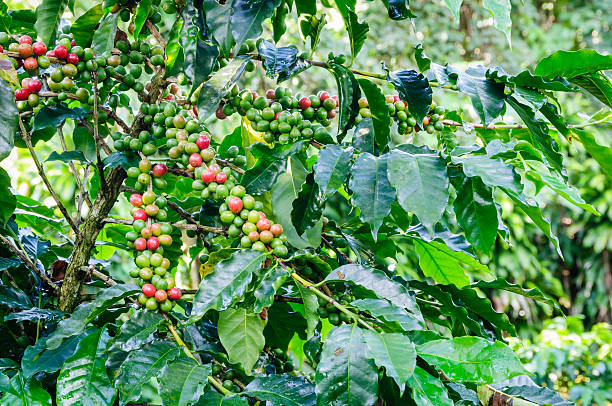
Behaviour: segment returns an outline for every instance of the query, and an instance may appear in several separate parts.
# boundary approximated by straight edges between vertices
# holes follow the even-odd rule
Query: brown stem
[[[88,194],[85,189],[84,185],[79,176],[76,166],[73,161],[69,161],[69,166],[73,174],[78,187],[81,193],[81,201],[85,201],[89,208],[93,206],[90,198]],[[61,125],[57,129],[63,151],[66,152],[67,150],[67,146]],[[79,207],[79,217],[76,222],[80,222],[80,215],[81,211]]]
[[[32,144],[30,136],[25,127],[20,117],[19,119],[19,125],[24,141],[37,168],[39,175],[45,184],[49,192],[52,196],[61,212],[76,235],[78,236],[79,232],[79,229],[61,201],[60,201],[59,197],[53,188],[45,173],[44,169],[35,152]]]
[[[98,121],[98,89],[97,72],[93,71],[93,92],[94,96],[93,117],[93,124],[94,136],[95,140],[99,140],[101,138],[99,134]],[[104,165],[103,165],[100,153],[100,147],[98,142],[95,143],[96,153],[96,157],[97,159],[96,164],[101,183],[101,187],[104,194],[108,192],[108,186],[105,178],[104,171]]]
[[[205,232],[210,232],[218,234],[224,234],[225,230],[222,228],[205,226],[196,224],[169,223],[174,227],[185,230],[189,230]],[[128,219],[116,218],[108,217],[103,219],[103,222],[107,224],[113,224],[132,225],[133,221]]]
[[[145,25],[147,28],[156,39],[163,48],[165,48],[167,44],[165,40],[161,35],[154,25],[155,24],[152,24],[150,20],[147,19]]]
[[[94,129],[92,125],[85,119],[80,121],[80,125],[81,124],[87,128],[94,137],[99,145],[100,145],[106,154],[111,155],[112,151],[101,136],[96,137]]]

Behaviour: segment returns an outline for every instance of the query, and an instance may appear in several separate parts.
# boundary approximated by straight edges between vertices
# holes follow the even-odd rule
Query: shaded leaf
[[[353,156],[353,147],[344,148],[338,145],[330,144],[320,150],[318,156],[317,161],[313,167],[315,179],[323,196],[323,199],[326,199],[335,193],[345,182],[348,175],[348,170],[351,164]]]
[[[191,358],[186,357],[182,357],[167,363],[163,369],[160,376],[160,387],[159,391],[163,406],[187,406],[198,400],[205,390],[208,376],[212,374],[212,364],[200,364]]]
[[[87,11],[74,21],[70,28],[70,32],[72,33],[75,40],[79,45],[85,47],[90,45],[92,41],[95,29],[104,14],[101,3],[94,6]]]
[[[26,321],[49,320],[56,320],[62,317],[65,313],[59,310],[55,310],[35,308],[31,308],[31,309],[9,314],[4,317],[4,321],[8,321],[13,320],[17,322]]]
[[[388,10],[388,16],[393,20],[401,20],[416,17],[411,11],[408,5],[409,1],[407,0],[383,0],[383,2],[386,6]]]
[[[37,33],[38,38],[43,42],[49,44],[54,42],[57,30],[62,16],[68,4],[68,0],[43,0],[36,10],[36,20],[34,24],[34,27]]]
[[[492,159],[485,155],[463,155],[458,157],[452,156],[451,159],[454,164],[461,164],[463,168],[463,172],[469,177],[479,177],[486,186],[493,187],[501,187],[512,191],[516,193],[521,193],[523,187],[520,181],[520,176],[516,173],[511,165],[505,163],[499,158]]]
[[[391,72],[387,70],[387,80],[390,81],[398,92],[401,100],[406,101],[410,114],[415,117],[417,123],[421,123],[423,119],[427,114],[432,102],[432,90],[427,79],[422,74],[412,70],[405,69]]]
[[[0,107],[2,110],[2,114],[0,117],[0,161],[6,158],[12,150],[14,145],[14,136],[17,129],[18,117],[18,113],[14,98],[14,94],[12,89],[4,80],[0,80]]]
[[[416,366],[414,373],[408,380],[408,384],[412,389],[412,397],[415,403],[419,406],[428,406],[432,405],[441,406],[453,406],[454,402],[448,397],[448,393],[443,383],[439,379],[434,377],[421,368]]]
[[[468,68],[465,72],[458,72],[457,85],[460,91],[466,94],[470,97],[473,106],[484,124],[487,124],[499,116],[503,110],[505,97],[503,83],[498,83],[491,79],[485,77],[486,68],[480,66]]]
[[[29,309],[33,307],[32,303],[28,296],[20,289],[13,287],[5,286],[0,284],[0,305],[15,309]]]
[[[215,0],[203,0],[203,5],[204,9],[199,12],[206,15],[206,24],[208,27],[212,36],[219,46],[225,56],[231,51],[231,49],[234,43],[234,39],[232,35],[232,28],[231,21],[232,7],[231,2],[221,4]]]
[[[242,393],[255,397],[258,399],[268,401],[274,404],[280,404],[288,406],[312,406],[316,405],[316,396],[314,390],[314,386],[303,377],[285,374],[281,375],[272,375],[259,377],[250,382],[246,387]]]
[[[416,366],[416,352],[414,344],[404,334],[398,333],[381,333],[368,330],[364,332],[365,341],[369,351],[369,355],[379,367],[384,367],[386,375],[394,379],[400,389],[401,393],[405,390],[406,382],[412,375]]]
[[[338,130],[338,134],[345,134],[348,129],[354,125],[355,118],[358,112],[358,101],[361,95],[358,81],[349,69],[339,64],[331,63],[330,70],[334,76],[339,94]]]
[[[277,77],[277,83],[284,81],[309,68],[311,65],[298,56],[298,50],[295,46],[291,46],[278,48],[268,41],[263,40],[258,47],[259,54],[264,57],[264,66],[266,70],[266,75],[270,77]]]
[[[323,211],[324,199],[315,180],[314,172],[310,172],[306,177],[306,181],[301,188],[292,204],[291,219],[297,233],[302,234],[308,229],[312,228],[320,219]]]
[[[69,108],[62,104],[55,106],[44,106],[36,115],[34,119],[33,129],[34,131],[49,127],[57,127],[64,123],[66,119],[81,120],[87,116],[87,112],[80,108]]]
[[[92,40],[92,46],[91,46],[96,54],[100,55],[105,52],[113,49],[117,26],[119,13],[107,13],[102,19],[99,26],[94,32]]]
[[[275,8],[279,6],[281,2],[280,0],[262,0],[255,2],[251,2],[247,0],[233,0],[232,5],[233,13],[231,17],[231,24],[232,34],[236,44],[236,48],[239,48],[247,39],[260,37],[263,29],[263,21],[267,18],[271,17]]]
[[[274,300],[274,296],[283,283],[289,278],[289,274],[285,268],[278,266],[270,268],[262,275],[258,285],[255,289],[253,293],[255,300],[254,312],[258,313],[262,311],[264,307],[270,307]]]
[[[349,8],[347,11],[346,27],[349,35],[349,40],[351,48],[351,66],[354,61],[357,55],[361,49],[364,43],[367,38],[367,34],[369,30],[369,24],[365,21],[359,22],[357,14]]]
[[[29,379],[36,374],[42,372],[50,374],[59,370],[67,359],[72,356],[80,340],[86,336],[87,332],[81,332],[80,334],[71,336],[60,344],[57,348],[51,349],[48,348],[48,337],[41,338],[33,345],[26,348],[21,363],[23,374],[24,377]]]
[[[557,302],[552,298],[543,293],[539,288],[535,288],[527,289],[518,284],[511,283],[503,278],[499,278],[492,281],[479,281],[471,285],[472,287],[477,288],[499,289],[514,293],[546,304],[550,306],[560,314],[562,314],[562,310]]]
[[[463,184],[457,191],[457,195],[454,205],[454,210],[456,214],[458,223],[464,231],[467,239],[470,243],[481,251],[488,253],[496,238],[498,222],[497,215],[497,210],[494,203],[491,190],[477,176],[466,180]]]
[[[358,299],[350,303],[362,312],[367,312],[391,326],[397,331],[403,331],[419,330],[425,327],[422,318],[416,317],[408,312],[403,308],[394,305],[390,303],[385,299]]]
[[[376,144],[380,151],[384,151],[386,148],[390,138],[390,131],[391,119],[389,113],[389,109],[387,105],[385,97],[379,87],[371,81],[367,79],[357,79],[367,99],[369,108],[372,115],[372,125],[374,132]]]
[[[571,82],[581,87],[594,96],[608,107],[612,107],[612,84],[606,73],[591,73],[587,74],[576,76],[571,79]]]
[[[8,173],[4,169],[0,167],[0,224],[4,226],[11,217],[15,211],[16,206],[17,202],[17,198],[13,194],[11,190],[11,180]]]
[[[54,161],[58,161],[62,162],[67,163],[72,161],[89,162],[85,157],[82,151],[74,150],[76,151],[64,151],[59,154],[57,152],[53,151],[46,160],[45,162]]]

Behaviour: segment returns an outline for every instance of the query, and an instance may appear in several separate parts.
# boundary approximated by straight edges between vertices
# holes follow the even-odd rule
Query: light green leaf
[[[423,318],[416,317],[408,312],[403,308],[394,305],[390,303],[385,299],[359,299],[350,303],[354,306],[361,311],[370,313],[373,316],[381,320],[391,327],[395,330],[400,332],[403,331],[420,330],[426,327],[422,319]]]
[[[248,374],[257,361],[260,353],[263,349],[265,343],[265,339],[263,333],[263,322],[258,313],[253,313],[246,309],[242,308],[236,309],[228,309],[219,313],[218,332],[221,343],[226,350],[228,354],[230,362],[235,363],[239,363]]]
[[[416,366],[414,373],[408,380],[408,384],[412,389],[412,397],[417,406],[453,406],[454,402],[448,397],[448,393],[445,386],[439,379],[434,377],[421,368]]]
[[[378,375],[376,367],[370,358],[364,340],[364,331],[355,325],[345,325],[331,329],[324,341],[320,362],[317,367],[316,376],[316,382],[317,404],[321,406],[332,405],[372,405],[377,401],[378,381]]]
[[[404,392],[407,381],[412,375],[416,366],[416,352],[414,344],[410,341],[406,335],[399,333],[385,333],[370,331],[364,331],[365,341],[369,351],[369,355],[379,367],[384,367],[387,375],[395,380],[402,394]]]
[[[485,155],[463,155],[458,157],[454,156],[451,157],[453,163],[462,165],[464,174],[469,177],[479,177],[486,186],[493,187],[498,187],[505,188],[514,192],[519,193],[524,189],[520,181],[520,177],[515,171],[511,165],[505,163],[499,158],[492,159]]]
[[[528,374],[518,358],[509,347],[499,341],[492,342],[480,337],[463,336],[449,339],[430,341],[417,347],[417,354],[427,362],[441,369],[450,380],[462,382],[473,382],[479,384],[488,384],[505,380],[519,375]]]
[[[534,74],[549,77],[564,76],[562,77],[571,78],[579,75],[612,69],[612,55],[603,55],[592,49],[583,49],[576,51],[557,51],[540,61],[535,68]]]
[[[85,47],[91,44],[94,34],[96,25],[99,23],[104,14],[102,4],[100,3],[91,8],[74,21],[70,28],[70,32],[72,33],[75,40],[80,46]]]
[[[390,154],[388,161],[388,177],[391,184],[397,191],[398,200],[403,209],[416,214],[423,225],[432,233],[434,226],[440,219],[446,207],[449,197],[448,185],[449,181],[446,172],[446,166],[444,162],[436,153],[409,153],[394,149]]]
[[[92,43],[92,47],[95,53],[99,55],[107,51],[109,51],[113,48],[117,27],[119,13],[109,13],[104,16],[100,22],[100,24],[93,34]]]
[[[367,38],[367,34],[369,30],[369,24],[365,21],[359,22],[357,14],[349,8],[347,11],[346,27],[349,35],[349,39],[351,47],[351,66],[357,56]]]
[[[138,3],[134,19],[134,30],[133,34],[136,39],[140,36],[141,31],[145,24],[150,11],[152,0],[140,0]]]
[[[16,198],[11,191],[11,180],[8,174],[4,169],[0,167],[0,224],[4,226],[13,214],[15,210],[17,202]]]
[[[445,3],[448,8],[451,12],[455,21],[456,24],[460,23],[459,22],[459,13],[463,0],[445,0]]]
[[[612,148],[599,144],[593,134],[584,130],[573,128],[573,132],[578,140],[582,143],[586,151],[597,161],[604,172],[612,179]]]
[[[21,373],[17,373],[11,378],[6,387],[2,388],[3,395],[0,399],[0,404],[14,406],[52,406],[52,401],[50,395],[42,387],[41,383],[37,380],[25,380]],[[2,374],[1,376],[6,376]]]
[[[62,16],[69,2],[68,0],[43,0],[36,10],[36,19],[34,26],[36,32],[39,40],[47,44],[53,43],[55,38],[58,27]]]
[[[304,304],[304,317],[307,323],[307,339],[310,339],[314,334],[316,328],[319,321],[319,315],[318,313],[319,305],[317,297],[313,292],[306,288],[300,283],[296,282],[297,287]]]
[[[511,44],[511,29],[512,25],[511,16],[511,10],[512,6],[510,0],[483,0],[483,7],[491,12],[494,18],[494,26],[500,31],[504,33],[509,44]]]
[[[187,406],[198,400],[205,390],[208,376],[212,374],[212,364],[200,364],[191,358],[186,357],[182,357],[166,364],[162,371],[159,379],[160,383],[159,393],[164,406]]]

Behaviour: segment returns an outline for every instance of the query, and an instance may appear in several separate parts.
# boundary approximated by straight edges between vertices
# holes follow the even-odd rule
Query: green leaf
[[[307,323],[307,339],[312,338],[319,321],[319,315],[318,313],[319,305],[317,296],[310,290],[306,288],[300,283],[296,282],[296,284],[299,293],[303,301],[304,307],[304,317]]]
[[[26,348],[21,363],[24,378],[29,379],[38,373],[52,374],[59,370],[68,358],[72,356],[80,340],[86,336],[87,332],[81,332],[80,334],[72,336],[61,343],[57,348],[51,349],[48,348],[49,341],[48,337],[41,338],[33,345]]]
[[[198,406],[249,406],[248,399],[240,397],[239,395],[225,396],[211,389],[206,392],[195,405]]]
[[[160,387],[159,392],[163,406],[187,406],[198,400],[205,390],[208,376],[212,374],[212,364],[200,364],[191,358],[185,357],[180,357],[173,361],[167,363],[163,369],[160,376]]]
[[[556,148],[553,138],[549,135],[548,126],[545,122],[539,120],[535,117],[535,113],[526,106],[520,103],[513,97],[509,97],[507,100],[509,104],[525,123],[529,130],[530,137],[529,141],[541,151],[547,159],[552,167],[559,172],[562,172],[563,166],[563,157]]]
[[[317,161],[313,167],[315,179],[323,196],[323,199],[326,199],[335,193],[345,182],[348,175],[348,170],[352,161],[353,155],[353,147],[344,148],[338,145],[330,144],[320,150],[318,156]]]
[[[586,151],[597,161],[604,172],[612,179],[612,148],[607,147],[599,144],[593,134],[585,130],[573,128],[573,132],[578,140],[582,143]]]
[[[458,24],[460,16],[459,15],[460,10],[463,0],[445,0],[445,3],[448,8],[451,12],[451,14],[452,14],[456,24]]]
[[[135,38],[139,38],[141,31],[145,24],[150,11],[152,0],[140,0],[137,4],[137,8],[134,14],[134,30],[133,34]]]
[[[425,326],[422,318],[416,317],[408,312],[403,308],[394,305],[390,303],[385,299],[358,299],[350,303],[354,306],[361,311],[370,313],[373,316],[385,322],[395,330],[400,332],[403,331],[420,330],[424,328]]]
[[[0,399],[0,403],[4,405],[17,406],[52,406],[52,401],[50,395],[42,388],[41,383],[37,380],[25,380],[21,373],[16,373],[10,380],[9,384],[2,388],[3,395]]]
[[[57,30],[62,16],[68,4],[68,0],[43,0],[36,10],[36,22],[34,23],[34,27],[37,33],[39,40],[45,43],[50,44],[54,42]]]
[[[302,234],[308,229],[312,228],[320,219],[323,211],[324,200],[315,179],[314,172],[310,172],[306,177],[306,181],[302,186],[296,198],[292,203],[291,220],[298,234]]]
[[[352,144],[357,152],[366,152],[372,154],[376,153],[375,146],[375,138],[373,124],[373,117],[367,117],[362,120],[356,125],[352,134]]]
[[[199,118],[200,121],[207,119],[218,107],[221,100],[240,77],[244,71],[246,64],[251,58],[247,56],[239,56],[232,59],[225,67],[221,68],[216,72],[202,85],[199,96],[197,105]]]
[[[349,36],[349,40],[351,48],[351,66],[354,61],[357,55],[361,49],[367,38],[367,34],[369,30],[369,24],[365,21],[359,22],[357,14],[349,8],[347,10],[348,16],[346,22],[346,26]]]
[[[219,46],[225,56],[230,52],[234,42],[232,34],[232,22],[231,24],[232,7],[231,2],[221,4],[215,0],[203,0],[203,4],[204,10],[200,10],[200,14],[205,12],[206,20],[206,24],[208,27],[212,36]]]
[[[103,329],[99,329],[82,339],[73,355],[64,363],[57,379],[57,405],[70,405],[84,403],[95,405],[109,405],[113,403],[117,392],[112,387],[104,363],[104,353],[109,336]]]
[[[184,20],[181,18],[176,18],[173,23],[165,49],[165,60],[164,64],[167,72],[171,74],[176,73],[182,69],[185,61],[185,53],[182,45],[183,33]]]
[[[378,372],[368,353],[364,340],[364,331],[355,325],[344,325],[331,329],[324,342],[320,362],[317,367],[316,376],[317,405],[372,405],[377,401],[378,381]]]
[[[37,113],[34,119],[33,130],[34,131],[49,127],[57,127],[63,124],[66,119],[80,120],[85,118],[88,114],[85,110],[78,108],[71,109],[62,104],[58,106],[45,106]]]
[[[453,251],[445,245],[435,241],[427,242],[420,239],[414,239],[415,250],[419,257],[419,265],[425,276],[433,278],[436,283],[447,284],[453,284],[460,288],[469,284],[470,280],[465,271],[468,269],[484,272],[489,272],[488,268],[484,265],[480,264],[476,259],[462,251]]]
[[[459,157],[451,156],[452,163],[462,165],[464,174],[470,178],[479,177],[486,186],[493,187],[500,187],[518,193],[522,191],[523,187],[520,181],[520,176],[516,173],[511,165],[504,163],[502,159],[498,158],[492,159],[485,155],[464,155]]]
[[[185,74],[190,73],[192,81],[192,92],[196,90],[207,78],[213,70],[219,54],[219,48],[215,45],[210,45],[198,38],[195,53],[195,59],[192,63],[188,53],[185,63]]]
[[[607,106],[612,108],[612,84],[606,73],[590,73],[576,76],[571,79],[571,83],[578,85],[594,96]]]
[[[191,323],[196,321],[203,317],[208,310],[213,309],[221,311],[228,308],[239,298],[244,294],[254,274],[259,271],[263,262],[268,254],[252,250],[240,250],[232,255],[229,259],[225,259],[215,266],[214,272],[205,276],[202,280],[193,300],[193,307],[189,322]]]
[[[92,47],[95,53],[99,55],[105,52],[113,49],[117,26],[119,13],[109,13],[104,16],[100,22],[100,24],[93,34],[92,43]]]
[[[179,356],[180,350],[174,343],[168,340],[159,340],[146,345],[139,350],[130,352],[128,356],[119,369],[115,383],[115,387],[119,390],[120,405],[125,405],[140,398],[142,391],[142,386],[150,381],[151,377],[157,377],[167,363]]]
[[[340,267],[331,272],[325,279],[325,281],[333,281],[350,282],[353,284],[358,285],[373,293],[376,297],[386,299],[393,304],[406,309],[413,314],[420,318],[420,311],[418,307],[413,293],[401,284],[391,279],[382,271],[372,268],[366,268],[357,264],[348,264]]]
[[[474,247],[487,254],[496,240],[498,223],[497,212],[492,196],[492,191],[477,177],[467,179],[457,191],[457,196],[454,204],[454,208],[458,223],[465,233],[467,239]]]
[[[11,180],[9,175],[4,169],[0,167],[0,224],[4,226],[13,214],[15,210],[17,202],[16,198],[13,194],[10,189],[11,185]]]
[[[386,6],[388,10],[388,16],[393,20],[401,20],[409,18],[414,18],[416,17],[411,11],[408,6],[409,0],[383,0],[383,2]]]
[[[338,134],[345,134],[348,129],[353,126],[356,117],[359,109],[358,105],[358,101],[360,97],[360,91],[359,84],[357,80],[349,69],[339,64],[331,63],[329,68],[335,78],[339,96],[338,130]]]
[[[0,54],[0,79],[1,79],[9,84],[14,87],[20,87],[20,83],[19,81],[17,72],[12,62],[11,58],[4,54]]]
[[[261,0],[257,2],[250,2],[247,0],[234,0],[232,4],[233,13],[231,17],[231,24],[232,34],[236,44],[236,50],[248,39],[260,37],[263,29],[263,21],[267,18],[271,18],[275,8],[279,7],[281,0]]]
[[[458,72],[457,85],[460,91],[466,94],[470,97],[473,106],[484,124],[488,124],[500,115],[503,109],[505,97],[503,83],[498,83],[491,79],[485,77],[486,68],[480,66],[468,68],[465,72]]]
[[[75,40],[79,45],[85,47],[91,44],[94,34],[95,28],[100,21],[104,14],[101,2],[91,8],[74,21],[70,28],[70,32],[72,33]]]
[[[0,107],[3,113],[0,118],[0,161],[4,160],[9,155],[13,148],[14,144],[14,136],[17,129],[18,117],[18,113],[14,98],[14,94],[12,89],[4,80],[0,80]]]
[[[268,41],[263,40],[258,47],[259,54],[264,57],[264,66],[266,70],[266,75],[270,77],[277,77],[277,83],[282,82],[309,68],[310,64],[298,56],[298,50],[295,46],[291,46],[278,48]]]
[[[369,355],[379,367],[384,367],[387,375],[395,380],[402,394],[404,392],[407,381],[412,375],[416,366],[416,354],[415,345],[410,341],[408,337],[400,333],[384,333],[366,330],[364,335]]]
[[[226,350],[231,363],[239,363],[246,372],[250,373],[264,347],[265,341],[263,333],[263,322],[258,313],[253,313],[243,308],[223,310],[219,315],[218,332],[221,343]]]
[[[439,379],[434,377],[421,368],[417,366],[413,375],[409,378],[408,383],[412,390],[412,397],[417,406],[429,406],[433,405],[440,406],[453,406],[454,402],[448,397],[448,393],[443,383]]]
[[[66,163],[73,161],[85,162],[90,163],[84,155],[82,151],[74,150],[76,151],[65,151],[59,154],[57,152],[53,151],[45,161],[45,162],[56,161],[60,161]]]
[[[421,223],[432,233],[434,226],[440,219],[447,205],[449,197],[449,182],[446,172],[446,166],[443,160],[435,153],[408,153],[395,149],[390,152],[388,160],[388,178],[392,186],[397,190],[398,200],[403,209],[417,215]]]
[[[451,339],[436,340],[417,346],[417,354],[427,362],[441,369],[450,380],[462,382],[473,382],[479,384],[488,384],[505,380],[519,375],[528,374],[518,358],[509,347],[499,341],[492,342],[480,337],[464,336]]]
[[[494,18],[494,26],[500,31],[504,33],[509,44],[511,43],[511,29],[512,25],[511,16],[511,10],[512,6],[510,0],[483,0],[483,7],[491,12]]]
[[[521,385],[523,386],[513,386],[502,390],[503,393],[514,397],[519,397],[539,405],[562,406],[575,406],[575,404],[564,399],[556,392],[545,387]]]
[[[380,88],[371,81],[367,79],[357,79],[367,99],[370,111],[372,115],[372,126],[374,130],[375,140],[379,150],[383,152],[386,148],[390,138],[390,131],[391,119],[389,113],[389,109],[387,105],[386,100]]]
[[[262,311],[264,307],[270,307],[274,301],[274,296],[278,290],[289,277],[289,274],[285,268],[277,266],[275,266],[266,270],[260,279],[259,284],[255,289],[253,293],[255,299],[254,312],[258,313]]]
[[[526,70],[521,72],[517,75],[508,79],[518,87],[537,89],[558,91],[573,92],[577,90],[576,88],[571,86],[571,84],[564,79],[559,77],[551,78],[546,78],[542,76],[534,75],[528,70]]]
[[[55,310],[35,308],[31,308],[31,309],[9,314],[4,317],[4,321],[14,320],[17,322],[25,321],[44,320],[57,320],[61,318],[65,313],[59,310]]]
[[[537,75],[548,77],[562,76],[567,78],[571,78],[579,75],[612,69],[612,55],[603,55],[592,49],[582,49],[577,51],[557,51],[540,61],[537,65],[534,72]]]
[[[306,340],[307,334],[307,322],[301,313],[293,310],[289,303],[277,301],[267,311],[267,321],[263,333],[267,347],[279,348],[284,351],[287,351],[290,342],[296,333],[300,339]]]
[[[422,74],[412,70],[405,69],[391,72],[387,70],[387,80],[392,83],[399,94],[400,99],[406,101],[410,114],[415,117],[417,123],[421,123],[423,119],[427,114],[432,102],[432,90],[427,79]]]
[[[33,307],[32,303],[28,296],[19,288],[0,285],[0,304],[9,308],[18,309],[29,309]]]
[[[503,278],[499,278],[492,281],[479,281],[471,285],[473,288],[500,289],[532,299],[546,304],[552,307],[557,313],[562,314],[562,310],[558,303],[552,298],[543,293],[539,288],[535,287],[536,288],[527,289],[518,284],[511,283]]]
[[[14,258],[0,258],[0,271],[3,271],[9,269],[18,267],[22,262],[21,260],[16,257],[12,257]],[[0,304],[4,304],[2,302],[2,293],[0,293]],[[0,288],[0,292],[3,292],[2,288]],[[0,173],[2,173],[1,169]],[[13,288],[8,288],[11,289]]]
[[[352,202],[355,207],[359,208],[361,220],[370,224],[372,236],[376,241],[378,230],[383,222],[383,218],[389,214],[391,210],[391,204],[395,199],[395,191],[387,176],[388,156],[383,156],[377,157],[369,153],[362,153],[357,158],[352,168],[349,186],[353,193],[352,198]]]
[[[274,375],[262,376],[255,379],[248,384],[242,393],[246,395],[254,397],[258,399],[271,402],[274,404],[290,406],[316,406],[316,397],[313,385],[302,377],[285,374],[280,375]]]

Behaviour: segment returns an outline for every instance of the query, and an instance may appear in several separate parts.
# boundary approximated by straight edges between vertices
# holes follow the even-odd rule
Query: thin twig
[[[196,231],[216,233],[217,234],[225,234],[225,229],[216,227],[212,227],[195,224],[168,223],[175,227],[179,229]],[[113,224],[132,225],[134,221],[127,219],[107,217],[102,222],[109,224]]]
[[[102,148],[107,155],[111,155],[112,151],[101,136],[96,137],[96,135],[94,129],[90,123],[85,119],[79,121],[79,123],[86,127],[94,137],[96,141]]]
[[[37,168],[39,175],[45,184],[49,192],[52,196],[61,212],[76,235],[79,236],[79,229],[60,200],[59,197],[53,188],[45,173],[44,169],[35,152],[32,144],[30,136],[25,127],[20,117],[19,119],[19,125],[23,139]]]
[[[154,25],[155,24],[152,24],[150,20],[147,19],[145,25],[147,28],[156,39],[163,48],[165,48],[167,44],[166,42]]]
[[[5,237],[0,235],[0,241],[8,248],[18,257],[32,270],[52,288],[55,294],[59,295],[60,291],[60,287],[55,284],[49,277],[34,264],[30,258],[15,246]]]
[[[130,129],[128,125],[112,110],[103,106],[98,106],[98,109],[105,111],[124,131],[124,132],[128,133]]]
[[[92,203],[87,192],[85,190],[84,185],[79,176],[76,166],[73,161],[69,161],[69,166],[74,176],[76,182],[81,194],[80,202],[85,201],[89,208],[92,208]],[[66,152],[67,150],[67,146],[63,132],[62,128],[60,125],[57,129],[63,151]],[[80,221],[81,208],[79,207],[78,211],[79,215],[77,219],[77,223],[81,222]]]

